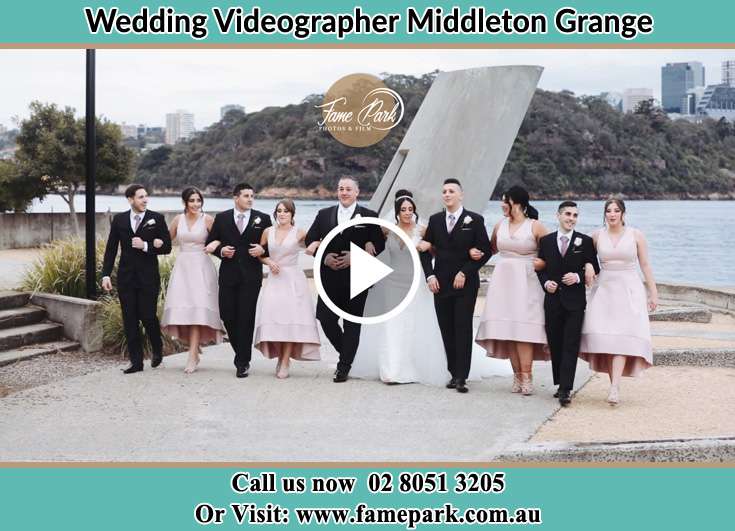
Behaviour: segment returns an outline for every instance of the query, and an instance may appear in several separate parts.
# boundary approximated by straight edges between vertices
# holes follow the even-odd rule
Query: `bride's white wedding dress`
[[[404,383],[416,382],[431,385],[445,385],[450,379],[442,339],[434,307],[433,295],[422,280],[414,298],[406,309],[397,316],[385,322],[374,325],[362,325],[358,350],[350,372],[351,377],[370,379],[379,379],[385,382]],[[374,316],[394,308],[408,291],[413,276],[413,266],[410,255],[403,243],[395,234],[389,232],[384,251],[378,256],[395,271],[370,289],[363,316]],[[512,373],[509,364],[501,360],[495,360],[487,357],[484,350],[474,345],[469,379],[474,380],[493,375],[506,375]],[[412,238],[415,245],[420,239],[418,226]]]

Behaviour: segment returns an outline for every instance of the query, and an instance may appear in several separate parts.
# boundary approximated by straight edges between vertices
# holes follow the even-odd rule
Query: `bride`
[[[415,382],[443,387],[450,378],[442,340],[434,307],[433,296],[424,282],[421,282],[414,298],[406,309],[397,316],[377,325],[362,325],[358,351],[349,374],[354,377],[368,379],[379,379],[386,383],[406,383]],[[369,290],[364,312],[365,316],[379,315],[397,306],[409,290],[412,281],[413,267],[411,257],[402,240],[390,231],[383,230],[387,239],[384,251],[377,257],[395,271]],[[426,228],[418,224],[418,215],[412,193],[406,190],[399,190],[396,194],[394,209],[396,224],[418,245]],[[481,348],[473,349],[472,368],[469,379],[474,380],[487,376],[508,374],[507,364],[486,357]]]

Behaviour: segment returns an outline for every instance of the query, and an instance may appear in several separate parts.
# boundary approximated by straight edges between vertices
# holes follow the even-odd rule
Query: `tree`
[[[16,140],[18,147],[15,155],[23,180],[34,185],[39,185],[45,194],[54,193],[62,197],[69,207],[73,228],[79,235],[79,226],[74,205],[74,198],[86,179],[85,163],[86,159],[85,120],[75,118],[75,110],[69,106],[59,110],[55,104],[45,104],[34,100],[30,105],[31,117],[20,122],[20,130]],[[96,120],[97,148],[97,185],[116,185],[126,181],[132,169],[133,151],[122,144],[122,135],[119,126],[107,120]]]
[[[12,160],[0,160],[0,212],[12,210],[15,211],[24,211],[33,198],[43,196],[43,190],[39,187],[25,181],[22,177],[17,163]]]

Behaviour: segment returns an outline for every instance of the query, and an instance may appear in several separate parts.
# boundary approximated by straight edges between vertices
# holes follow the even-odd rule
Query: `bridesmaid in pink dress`
[[[619,383],[622,376],[635,376],[652,365],[652,346],[648,311],[654,311],[658,303],[657,289],[649,261],[646,238],[640,230],[624,226],[625,203],[619,199],[609,199],[604,206],[605,227],[592,234],[601,266],[601,270],[587,306],[580,344],[580,357],[588,362],[592,370],[609,374],[611,385],[607,401],[612,405],[619,404]],[[641,282],[637,265],[639,265],[645,279],[646,287]]]
[[[528,395],[532,394],[532,365],[534,360],[548,361],[550,357],[546,344],[544,301],[544,293],[538,282],[535,271],[539,239],[549,231],[537,220],[538,214],[530,205],[528,193],[522,187],[514,186],[503,195],[509,209],[509,215],[496,224],[491,237],[491,246],[500,254],[489,282],[485,303],[475,341],[486,350],[488,356],[500,359],[509,359],[515,375],[511,391]]]
[[[277,204],[274,214],[276,224],[266,229],[262,235],[261,246],[267,243],[269,256],[260,260],[270,268],[270,273],[260,293],[255,329],[255,348],[261,351],[267,358],[278,358],[276,369],[276,378],[287,378],[291,359],[306,360],[320,360],[320,340],[314,310],[314,306],[305,275],[298,263],[298,257],[303,244],[306,232],[294,226],[295,204],[289,199],[284,199]]]
[[[212,217],[202,212],[203,196],[199,190],[190,186],[181,193],[185,209],[184,213],[176,216],[169,227],[171,239],[178,239],[179,250],[169,282],[161,324],[163,332],[188,344],[189,355],[185,370],[187,374],[194,372],[200,360],[201,349],[200,345],[212,342],[221,343],[223,334],[223,328],[218,309],[218,290],[216,269],[208,254],[211,250],[205,247],[205,242],[213,221]]]

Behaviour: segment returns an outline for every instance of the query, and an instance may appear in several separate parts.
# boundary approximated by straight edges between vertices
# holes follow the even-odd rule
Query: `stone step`
[[[58,340],[62,338],[63,326],[60,324],[47,322],[0,330],[0,351],[5,351],[39,343],[44,343]]]
[[[665,307],[656,311],[648,316],[651,321],[667,321],[686,322],[707,323],[711,322],[712,317],[712,313],[709,309],[702,307]]]
[[[0,329],[4,329],[38,323],[42,321],[46,318],[46,313],[45,309],[37,306],[28,305],[23,307],[0,310]]]
[[[13,291],[0,291],[0,310],[3,310],[12,308],[16,308],[24,306],[28,303],[31,294]]]
[[[38,356],[43,355],[66,351],[75,350],[80,348],[79,343],[66,340],[36,344],[2,352],[0,352],[0,366],[6,365]]]

